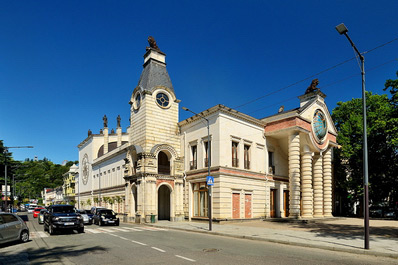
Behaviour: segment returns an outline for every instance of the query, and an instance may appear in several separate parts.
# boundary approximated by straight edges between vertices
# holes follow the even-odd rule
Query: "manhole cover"
[[[216,249],[212,248],[214,249],[203,249],[204,252],[218,252],[219,250],[220,249]]]

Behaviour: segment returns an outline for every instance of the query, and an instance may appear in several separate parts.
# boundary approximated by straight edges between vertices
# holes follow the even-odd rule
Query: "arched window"
[[[163,174],[170,175],[170,162],[168,157],[167,154],[161,151],[160,151],[158,155],[158,174]]]

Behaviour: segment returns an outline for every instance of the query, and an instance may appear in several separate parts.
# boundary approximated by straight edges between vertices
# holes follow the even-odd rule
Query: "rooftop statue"
[[[319,86],[319,82],[318,79],[314,79],[314,81],[313,79],[309,87],[306,89],[305,94],[306,94],[316,91],[320,91],[319,87],[318,89],[317,86],[318,84]]]
[[[108,120],[106,116],[107,115],[104,115],[103,120],[104,128],[107,128],[108,126]]]
[[[121,118],[119,114],[117,117],[117,128],[120,128],[121,126]]]
[[[156,49],[156,50],[160,51],[159,47],[158,47],[156,42],[154,38],[151,36],[148,37],[148,42],[150,46],[150,48]]]

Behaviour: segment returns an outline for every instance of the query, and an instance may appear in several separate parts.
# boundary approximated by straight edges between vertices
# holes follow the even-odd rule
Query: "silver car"
[[[18,240],[24,243],[29,241],[29,230],[27,226],[23,220],[17,215],[12,213],[0,213],[0,244],[14,241],[18,241]]]
[[[38,215],[38,224],[44,224],[44,213],[48,210],[46,209],[41,209]]]

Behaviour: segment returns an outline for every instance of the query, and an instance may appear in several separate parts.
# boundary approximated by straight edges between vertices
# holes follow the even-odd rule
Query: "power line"
[[[288,88],[303,82],[319,75],[329,71],[355,59],[356,59],[356,56],[353,57],[335,65],[328,68],[317,73],[300,80],[293,83],[289,85],[276,90],[271,92],[267,94],[254,99],[240,105],[234,107],[232,108],[237,109],[245,106],[272,95],[284,90]],[[396,38],[392,40],[382,44],[376,47],[362,53],[363,54],[369,53],[373,51],[383,47],[393,42],[398,40],[398,38]]]

